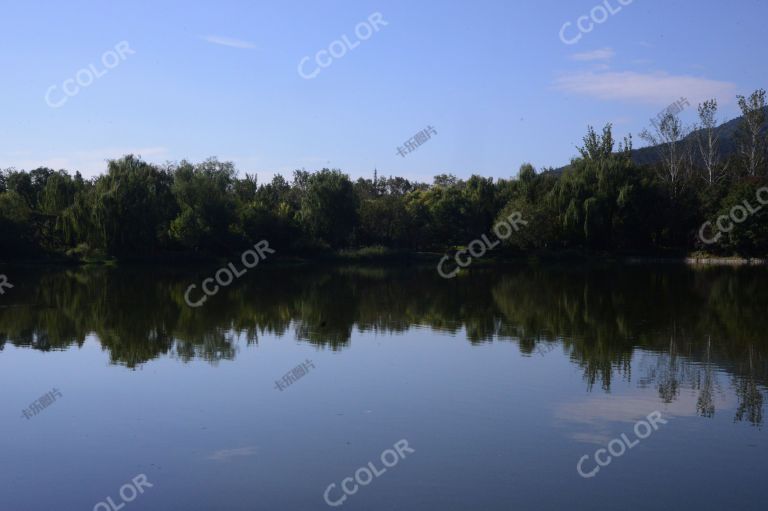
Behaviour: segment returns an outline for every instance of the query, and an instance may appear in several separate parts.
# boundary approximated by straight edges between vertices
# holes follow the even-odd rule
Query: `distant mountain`
[[[736,134],[743,117],[740,116],[724,123],[717,128],[720,133],[720,150],[722,158],[726,159],[736,153]],[[633,150],[632,155],[633,162],[639,165],[651,165],[657,163],[659,159],[658,150],[656,146],[649,146]],[[699,131],[694,131],[685,139],[694,143],[697,135]],[[554,173],[559,174],[570,167],[570,164],[553,170]],[[764,132],[768,132],[768,120],[763,129]],[[633,133],[633,138],[637,141],[638,136]],[[768,107],[766,107],[766,116],[768,119]]]

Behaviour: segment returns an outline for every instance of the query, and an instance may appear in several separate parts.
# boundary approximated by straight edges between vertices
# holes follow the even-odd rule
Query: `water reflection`
[[[523,355],[545,355],[556,344],[583,372],[585,383],[609,391],[615,378],[636,382],[641,387],[655,387],[663,403],[678,401],[682,389],[694,389],[698,415],[713,417],[723,385],[729,385],[739,401],[734,419],[760,425],[768,373],[768,344],[764,339],[767,270],[759,268],[609,267],[582,269],[571,267],[521,267],[475,271],[451,281],[442,280],[432,268],[342,268],[301,266],[288,268],[264,268],[235,283],[199,308],[191,309],[184,302],[185,287],[209,274],[209,268],[196,271],[141,268],[14,271],[15,291],[0,300],[0,351],[6,344],[46,351],[80,346],[93,334],[114,363],[133,368],[163,355],[183,361],[202,359],[212,363],[235,358],[240,344],[258,344],[259,334],[288,335],[325,349],[342,350],[349,346],[353,331],[403,333],[418,325],[465,338],[472,343],[515,341]],[[647,364],[637,364],[638,353],[654,353]]]

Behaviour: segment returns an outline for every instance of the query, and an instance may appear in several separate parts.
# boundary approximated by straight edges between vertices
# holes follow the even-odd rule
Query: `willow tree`
[[[93,228],[91,241],[111,255],[133,255],[150,253],[160,248],[167,236],[168,226],[176,207],[171,192],[171,175],[131,155],[119,159],[109,161],[107,174],[97,179],[89,197],[84,206],[90,209],[90,215]]]

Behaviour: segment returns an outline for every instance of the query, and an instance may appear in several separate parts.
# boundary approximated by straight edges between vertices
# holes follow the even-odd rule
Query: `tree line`
[[[698,105],[699,124],[685,127],[677,115],[668,112],[655,127],[640,134],[658,153],[653,164],[634,163],[631,135],[617,146],[609,123],[600,133],[589,127],[578,155],[563,172],[523,164],[515,178],[495,180],[475,174],[465,181],[447,173],[436,176],[431,184],[376,175],[354,181],[338,169],[296,170],[290,181],[280,174],[263,184],[252,175],[239,176],[232,163],[209,159],[200,163],[184,162],[154,165],[132,155],[109,161],[106,174],[87,180],[81,174],[41,167],[27,172],[8,168],[0,173],[0,258],[11,259],[56,255],[80,258],[173,256],[182,254],[228,255],[264,238],[283,253],[308,254],[348,248],[374,247],[407,251],[441,251],[465,244],[490,231],[496,222],[518,211],[529,225],[505,241],[499,253],[576,250],[618,253],[681,253],[699,249],[718,254],[751,256],[768,254],[768,210],[761,208],[714,244],[704,245],[697,234],[702,224],[749,200],[754,205],[757,191],[768,183],[765,91],[761,89],[746,97],[737,97],[742,114],[736,136],[726,140],[717,121],[717,101],[711,100]]]

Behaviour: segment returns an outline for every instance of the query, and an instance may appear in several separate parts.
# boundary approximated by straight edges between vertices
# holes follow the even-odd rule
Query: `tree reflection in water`
[[[716,374],[725,372],[739,401],[735,420],[761,424],[768,369],[764,329],[768,271],[761,268],[690,268],[673,266],[571,267],[518,267],[475,270],[447,282],[431,268],[295,266],[264,268],[246,277],[195,310],[185,304],[183,294],[190,282],[196,282],[211,269],[187,270],[151,268],[85,268],[73,270],[14,271],[14,293],[0,300],[0,350],[7,344],[46,351],[81,346],[93,334],[114,363],[132,368],[164,355],[184,362],[199,358],[214,363],[235,358],[239,339],[250,345],[258,342],[259,333],[283,337],[292,332],[296,339],[327,349],[342,350],[349,346],[352,332],[405,333],[417,324],[439,332],[465,336],[470,343],[514,341],[525,356],[556,343],[582,371],[589,390],[596,384],[608,392],[615,377],[632,380],[632,365],[638,353],[653,353],[653,365],[639,368],[638,386],[655,386],[663,402],[677,400],[683,387],[698,392],[697,412],[706,418],[715,415],[715,394],[723,391]]]

